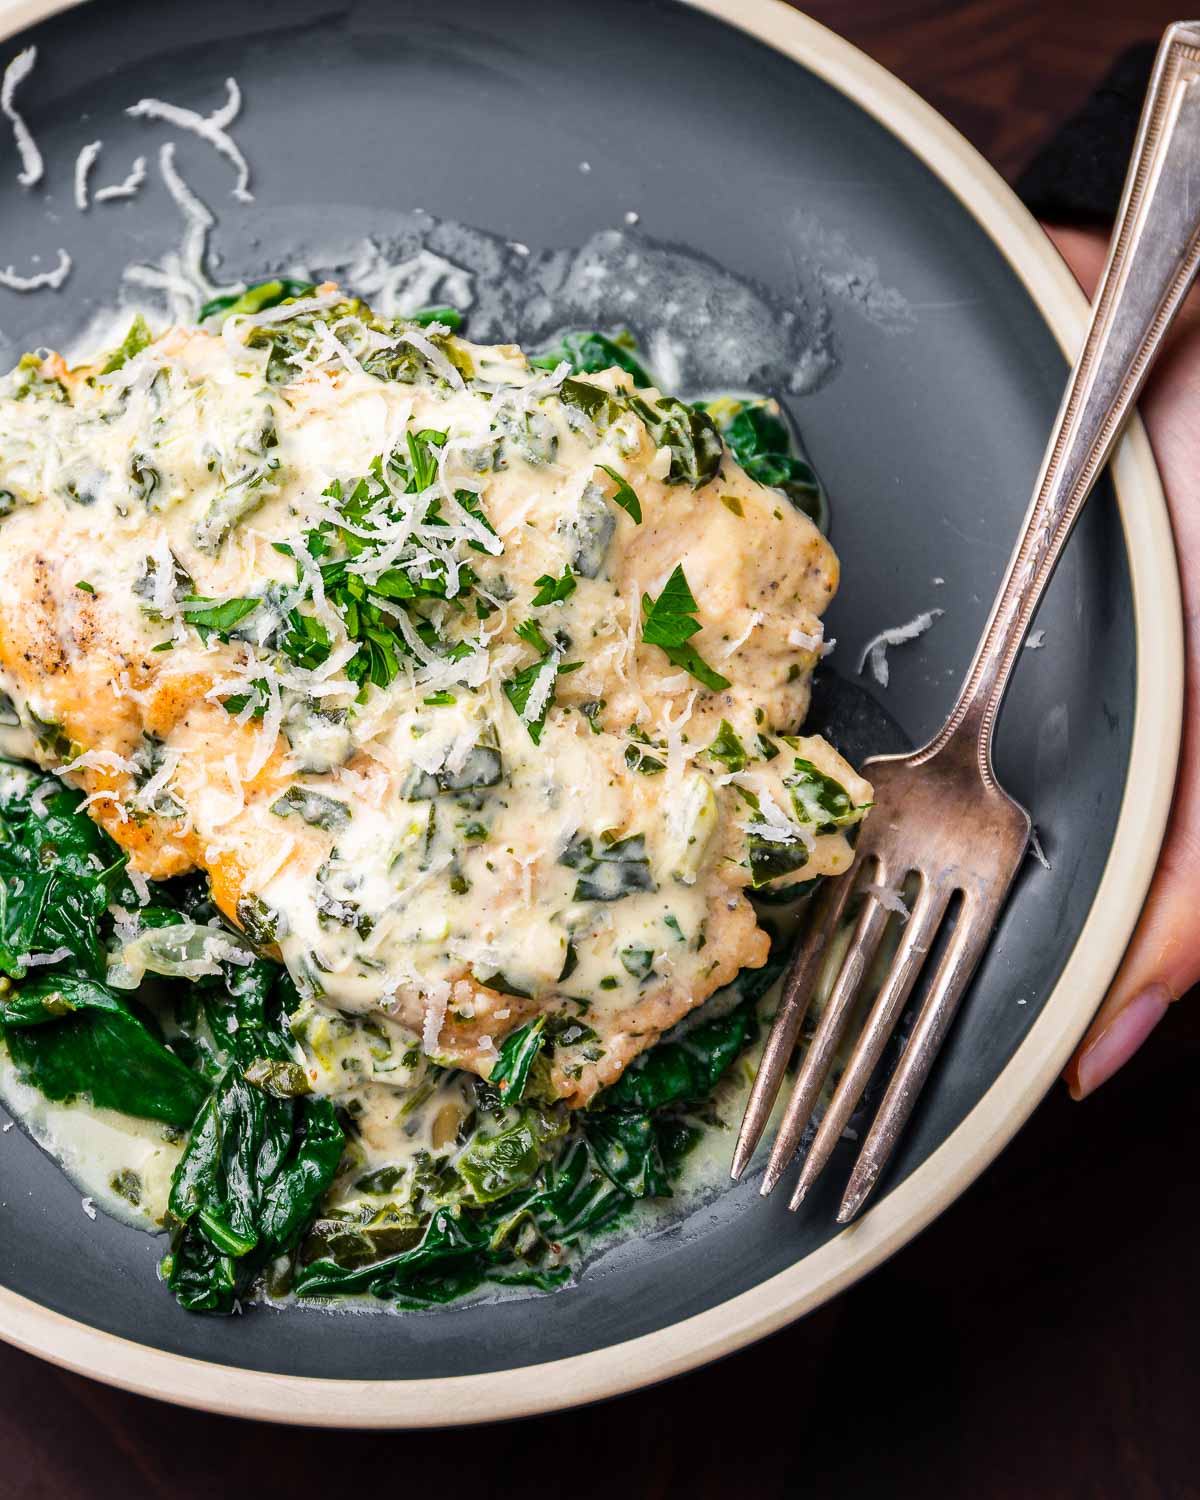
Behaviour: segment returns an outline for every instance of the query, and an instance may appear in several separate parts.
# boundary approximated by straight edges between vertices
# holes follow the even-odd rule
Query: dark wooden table
[[[86,1500],[335,1494],[531,1495],[748,1497],[913,1496],[981,1500],[1139,1500],[1200,1496],[1200,1295],[1196,1253],[1200,1216],[1187,1155],[1196,1139],[1200,1026],[1177,1006],[1142,1057],[1083,1107],[1056,1089],[1012,1146],[951,1212],[869,1279],[797,1326],[720,1364],[669,1385],[593,1409],[469,1433],[354,1436],[284,1430],[185,1412],[103,1387],[0,1348],[0,1499]],[[1161,0],[815,0],[807,8],[915,86],[1010,177],[1082,99],[1128,41],[1157,33],[1175,12]]]

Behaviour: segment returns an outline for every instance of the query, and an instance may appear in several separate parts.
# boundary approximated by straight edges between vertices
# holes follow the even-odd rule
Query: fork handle
[[[987,628],[950,717],[938,736],[913,759],[925,760],[954,740],[976,758],[986,781],[992,783],[991,744],[993,726],[1026,632],[1080,511],[1112,451],[1167,332],[1186,295],[1200,260],[1200,22],[1179,22],[1167,29],[1158,53],[1106,265],[1093,306],[1087,338],[1070,377],[1019,541],[990,614]]]

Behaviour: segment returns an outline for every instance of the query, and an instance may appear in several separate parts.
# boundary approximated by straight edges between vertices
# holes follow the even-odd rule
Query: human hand
[[[1183,737],[1175,798],[1159,862],[1138,926],[1107,996],[1064,1075],[1073,1098],[1082,1099],[1108,1079],[1133,1056],[1173,1003],[1200,979],[1200,745],[1200,292],[1192,293],[1141,400],[1140,409],[1160,469],[1174,530],[1180,570],[1185,626],[1186,671]],[[1089,231],[1049,228],[1048,232],[1090,297],[1103,268],[1108,241]]]

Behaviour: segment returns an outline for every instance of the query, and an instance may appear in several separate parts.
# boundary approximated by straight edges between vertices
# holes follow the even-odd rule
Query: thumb
[[[1200,478],[1195,469],[1194,436],[1200,413],[1200,319],[1193,297],[1140,405],[1160,468],[1177,541],[1185,612],[1187,665],[1184,729],[1175,799],[1160,859],[1139,923],[1109,993],[1064,1075],[1074,1098],[1082,1099],[1115,1073],[1139,1048],[1173,1002],[1200,979],[1200,924],[1195,919],[1200,900],[1200,738],[1195,727],[1200,706]],[[1103,265],[1106,247],[1099,236],[1062,229],[1050,233],[1090,295]]]

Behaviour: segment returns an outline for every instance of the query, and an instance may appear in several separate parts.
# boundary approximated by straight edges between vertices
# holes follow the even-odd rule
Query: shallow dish
[[[857,649],[878,630],[934,606],[946,611],[922,641],[894,654],[889,688],[869,687],[884,713],[863,713],[868,739],[888,717],[914,742],[941,722],[976,638],[1021,515],[1084,314],[1082,298],[1041,232],[995,175],[932,111],[853,49],[774,0],[687,6],[611,0],[577,8],[455,0],[436,17],[413,3],[190,5],[96,1],[73,11],[35,2],[0,11],[4,60],[28,41],[39,45],[38,89],[27,111],[52,173],[46,193],[25,194],[8,171],[0,185],[6,259],[22,266],[67,244],[77,267],[58,298],[0,296],[0,364],[31,344],[67,342],[109,297],[127,262],[156,256],[179,235],[176,210],[162,189],[78,219],[70,206],[70,166],[83,143],[103,134],[107,160],[126,162],[161,139],[121,110],[147,93],[211,109],[232,73],[247,98],[237,133],[255,171],[256,205],[228,213],[226,165],[188,141],[187,176],[222,213],[217,242],[230,275],[252,274],[284,253],[312,254],[315,234],[397,235],[418,208],[540,252],[615,229],[659,256],[671,245],[732,271],[766,307],[795,306],[806,335],[787,352],[798,393],[787,398],[831,495],[844,579],[828,628],[842,643],[830,666],[858,692]],[[19,1131],[4,1135],[0,1253],[0,1336],[70,1367],[144,1393],[237,1414],[333,1425],[412,1426],[496,1419],[592,1400],[675,1374],[760,1337],[840,1290],[917,1232],[979,1174],[1048,1089],[1103,993],[1141,906],[1169,808],[1179,731],[1182,661],[1177,581],[1165,506],[1144,434],[1134,426],[1113,469],[1117,494],[1101,486],[1039,617],[1045,646],[1024,659],[1004,715],[997,754],[1001,779],[1033,812],[1052,870],[1030,863],[878,1201],[855,1227],[834,1232],[836,1169],[801,1217],[743,1182],[649,1238],[603,1247],[577,1284],[552,1295],[395,1316],[257,1310],[244,1319],[206,1320],[184,1315],[154,1283],[155,1241],[80,1210],[79,1194]]]

